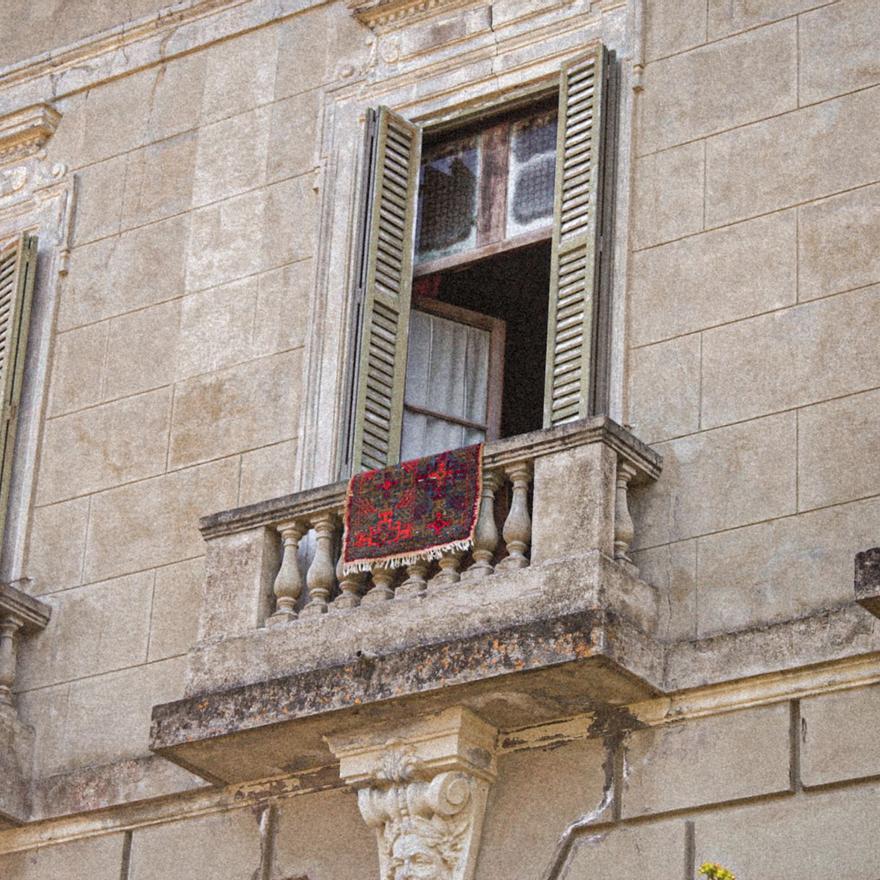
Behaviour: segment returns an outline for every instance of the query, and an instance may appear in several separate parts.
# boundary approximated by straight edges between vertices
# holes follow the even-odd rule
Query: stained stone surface
[[[877,876],[880,598],[874,563],[880,525],[878,307],[880,276],[880,46],[875,0],[651,0],[638,4],[560,0],[189,1],[32,2],[6,18],[0,56],[0,114],[48,101],[62,114],[44,161],[69,168],[32,199],[28,165],[5,153],[0,162],[0,244],[27,227],[41,238],[36,310],[41,343],[27,367],[46,387],[25,389],[28,486],[18,500],[20,539],[11,578],[54,608],[48,629],[19,639],[14,711],[34,749],[0,772],[0,811],[29,821],[0,820],[0,876],[13,880],[190,877],[207,872],[274,880],[378,877],[376,845],[321,736],[464,702],[502,726],[475,880],[632,878],[648,862],[657,878],[691,877],[703,859],[750,878]],[[422,123],[447,122],[554,83],[559,66],[601,38],[619,61],[611,348],[612,418],[664,456],[662,475],[629,488],[640,576],[614,557],[615,454],[575,447],[536,467],[532,495],[533,567],[418,600],[333,612],[266,630],[280,545],[271,499],[334,481],[347,365],[365,109],[382,103]],[[154,707],[183,704],[170,750],[190,751],[223,782],[215,786],[149,749]],[[235,536],[202,536],[198,518],[247,506],[258,520]]]

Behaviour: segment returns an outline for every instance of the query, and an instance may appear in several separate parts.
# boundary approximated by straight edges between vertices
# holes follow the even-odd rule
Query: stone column
[[[16,661],[16,639],[18,632],[23,627],[23,622],[10,614],[0,618],[0,705],[13,706],[12,689],[15,681]]]
[[[15,680],[17,643],[22,634],[26,632],[33,633],[45,628],[49,621],[51,612],[50,606],[34,598],[11,584],[0,583],[0,706],[13,707],[13,688]]]
[[[24,635],[33,634],[47,626],[51,612],[51,607],[9,584],[0,583],[0,815],[17,824],[30,819],[30,789],[34,731],[19,720],[14,703],[13,692],[15,680],[17,643]]]
[[[358,790],[358,805],[365,822],[375,831],[379,853],[380,880],[472,880],[477,857],[488,790],[495,777],[495,729],[464,707],[456,707],[397,726],[384,726],[326,739],[339,761],[341,778]]]
[[[267,626],[276,626],[288,623],[297,618],[296,605],[302,593],[303,586],[298,561],[299,542],[307,530],[301,523],[293,522],[277,527],[281,537],[282,549],[281,563],[273,585],[273,591],[276,601],[274,614],[267,620]]]

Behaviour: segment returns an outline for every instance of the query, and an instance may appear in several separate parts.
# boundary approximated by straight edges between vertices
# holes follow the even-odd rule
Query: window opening
[[[524,433],[542,428],[548,294],[550,275],[550,242],[544,241],[467,264],[452,270],[418,278],[415,283],[407,375],[408,383],[411,369],[425,369],[419,336],[412,332],[414,315],[431,303],[460,307],[487,318],[501,322],[505,328],[503,352],[500,357],[499,375],[489,393],[499,408],[497,432],[478,439],[492,439]],[[450,376],[456,372],[455,359],[450,356],[448,370]],[[434,374],[439,371],[439,359],[435,358]]]
[[[500,422],[506,326],[505,322],[489,315],[433,298],[415,297],[410,315],[410,332],[404,401],[401,458],[407,459],[497,438],[500,434]]]
[[[550,282],[550,242],[554,209],[557,115],[555,97],[444,137],[426,140],[421,166],[417,212],[414,300],[410,315],[401,457],[405,459],[477,442],[537,430],[542,426],[548,293]]]
[[[396,463],[402,455],[426,454],[442,434],[446,448],[480,437],[504,436],[566,424],[601,410],[606,392],[607,295],[600,295],[611,265],[611,244],[603,230],[611,229],[611,203],[604,175],[614,170],[604,157],[613,138],[613,98],[606,113],[605,94],[612,90],[608,53],[597,43],[561,67],[558,95],[546,94],[450,132],[451,125],[427,131],[386,107],[367,113],[366,165],[357,243],[358,283],[352,307],[357,336],[352,373],[352,427],[344,439],[344,473]],[[503,326],[505,340],[500,383],[492,384],[486,352],[492,345],[489,326]],[[437,311],[442,306],[465,310],[456,315]],[[431,299],[438,308],[418,307]]]

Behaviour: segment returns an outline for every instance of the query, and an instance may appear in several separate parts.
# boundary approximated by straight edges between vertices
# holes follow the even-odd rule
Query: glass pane
[[[557,125],[555,112],[550,112],[514,123],[511,133],[508,184],[508,202],[507,235],[512,236],[551,224],[553,215]]]
[[[421,261],[435,259],[472,248],[476,245],[477,198],[480,159],[477,139],[472,137],[449,144],[445,144],[426,152],[422,161],[418,204],[416,260]]]
[[[405,409],[403,416],[401,455],[403,461],[485,441],[485,432],[472,428],[468,428],[433,417],[411,412]]]

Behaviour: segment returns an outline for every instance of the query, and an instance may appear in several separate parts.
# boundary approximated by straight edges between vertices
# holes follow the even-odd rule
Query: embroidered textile
[[[349,482],[346,502],[343,547],[343,569],[345,573],[370,570],[374,566],[408,565],[420,559],[438,559],[445,551],[471,549],[479,508],[482,478],[482,443],[402,463],[388,468],[357,474]]]

